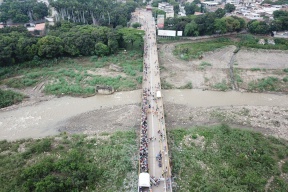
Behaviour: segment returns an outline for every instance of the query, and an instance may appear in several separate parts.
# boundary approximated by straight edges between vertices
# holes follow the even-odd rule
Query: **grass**
[[[226,125],[220,125],[212,127],[197,127],[189,129],[176,129],[169,132],[170,150],[172,154],[172,159],[173,167],[172,172],[176,179],[177,186],[175,190],[180,192],[189,191],[237,191],[241,192],[250,191],[264,191],[266,183],[271,176],[276,176],[269,191],[288,191],[288,185],[283,178],[279,176],[281,172],[277,163],[288,156],[288,146],[287,141],[277,139],[273,137],[266,137],[262,134],[246,130],[232,129]]]
[[[161,80],[161,88],[164,89],[173,89],[173,85],[167,82],[166,80],[162,79]]]
[[[222,80],[222,82],[220,83],[216,83],[213,87],[213,88],[221,91],[225,91],[229,89],[229,87],[226,82],[226,80]]]
[[[24,98],[25,96],[22,94],[18,93],[8,90],[1,90],[0,88],[0,108],[2,108],[21,102]]]
[[[60,58],[62,59],[32,61],[18,66],[9,67],[0,69],[0,77],[1,83],[13,88],[22,89],[28,87],[35,86],[41,82],[45,82],[45,86],[44,90],[46,94],[82,96],[89,96],[95,94],[95,85],[101,84],[102,85],[112,86],[115,90],[120,91],[133,90],[141,87],[142,82],[139,78],[143,70],[143,65],[142,52],[139,50],[133,50],[120,52],[117,54],[105,57],[99,57],[95,56],[89,57],[67,58]],[[128,77],[110,77],[103,75],[102,76],[97,74],[98,68],[107,68],[110,64],[114,64],[123,68],[123,71]]]
[[[275,45],[271,45],[267,44],[263,45],[258,44],[259,38],[252,35],[240,35],[237,37],[241,40],[239,41],[233,39],[225,38],[222,37],[215,40],[208,40],[204,42],[189,43],[185,43],[177,45],[174,50],[173,53],[180,58],[184,60],[189,60],[201,58],[204,52],[214,51],[214,50],[225,47],[229,45],[234,45],[238,48],[233,52],[236,53],[243,47],[261,49],[287,50],[288,50],[288,40],[275,38]]]
[[[209,67],[213,65],[205,61],[204,61],[202,62],[201,63],[199,67],[199,69],[203,70],[207,67]]]
[[[189,82],[185,85],[178,88],[180,89],[193,89],[193,87],[192,82]]]
[[[248,84],[248,90],[251,91],[261,91],[259,92],[266,91],[279,91],[280,89],[279,84],[280,82],[278,78],[274,77],[269,77],[265,78],[259,79],[257,81],[253,81]]]
[[[189,60],[197,58],[200,58],[203,54],[204,52],[213,51],[219,48],[221,48],[230,45],[234,45],[235,43],[227,38],[218,38],[220,39],[209,41],[204,42],[206,43],[201,42],[193,43],[187,43],[179,45],[176,46],[173,52],[174,54],[181,58],[185,60]]]
[[[119,132],[102,136],[95,136],[75,135],[69,136],[64,134],[60,136],[35,140],[30,139],[12,142],[0,141],[1,158],[0,159],[1,166],[0,183],[1,191],[105,191],[109,192],[120,191],[136,191],[137,185],[137,164],[134,160],[137,156],[136,133],[131,131]],[[18,152],[19,145],[25,148],[25,152]],[[132,184],[132,188],[128,187],[127,183]]]
[[[254,71],[261,71],[261,69],[259,68],[252,68],[249,70]]]

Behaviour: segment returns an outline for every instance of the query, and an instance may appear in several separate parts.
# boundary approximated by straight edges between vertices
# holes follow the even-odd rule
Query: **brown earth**
[[[161,78],[176,88],[183,86],[192,81],[193,88],[215,90],[214,85],[218,83],[225,83],[228,87],[232,87],[231,82],[232,76],[236,81],[237,87],[242,91],[248,90],[248,84],[256,81],[262,78],[275,77],[279,79],[276,91],[284,92],[288,92],[288,84],[281,80],[288,75],[287,73],[283,72],[283,69],[288,68],[288,51],[272,50],[247,49],[243,48],[236,54],[234,62],[232,64],[234,70],[234,74],[230,74],[230,63],[233,52],[236,48],[235,46],[229,46],[210,52],[206,52],[201,60],[197,59],[190,61],[181,60],[173,55],[173,51],[176,45],[186,43],[184,42],[176,42],[178,43],[159,44],[159,58],[161,69]],[[201,63],[205,62],[211,64],[210,66],[201,67]],[[238,82],[236,77],[236,76],[238,76]]]

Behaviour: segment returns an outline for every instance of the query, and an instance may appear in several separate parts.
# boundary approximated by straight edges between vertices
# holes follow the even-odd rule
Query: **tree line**
[[[270,21],[259,21],[255,20],[249,21],[247,24],[248,31],[254,34],[267,34],[271,32],[272,31],[281,31],[288,30],[288,12],[286,11],[278,10],[273,12],[273,16],[274,20]]]
[[[247,29],[249,33],[256,34],[268,34],[274,31],[281,31],[288,30],[288,12],[280,10],[273,12],[274,20],[270,21],[266,21],[252,20],[247,22],[242,18],[235,16],[228,16],[224,17],[227,11],[223,9],[219,8],[214,12],[210,12],[197,16],[193,15],[189,15],[184,17],[166,18],[164,25],[164,29],[168,30],[172,30],[183,31],[185,36],[200,36],[205,35],[220,34],[230,32],[239,32]]]
[[[5,0],[0,6],[0,22],[6,23],[9,19],[10,20],[14,23],[26,23],[30,21],[38,20],[42,19],[46,16],[48,15],[48,8],[45,3],[41,2],[37,2],[37,0],[28,0],[24,1],[12,0]]]
[[[187,36],[211,35],[217,33],[221,33],[232,32],[236,31],[238,32],[246,28],[246,24],[244,19],[234,16],[228,17],[224,17],[226,11],[220,8],[213,12],[209,12],[198,16],[192,15],[187,16],[185,17],[171,18],[167,18],[165,21],[164,25],[164,29],[171,30],[184,31],[184,35]]]
[[[136,29],[119,27],[115,28],[111,28],[104,26],[82,25],[78,25],[65,21],[57,23],[53,28],[52,26],[47,36],[43,37],[38,37],[32,36],[23,26],[0,29],[0,66],[9,66],[15,64],[40,58],[47,58],[47,59],[65,56],[69,57],[72,56],[89,56],[93,55],[102,56],[116,53],[119,48],[135,47],[138,48],[143,45],[143,38],[144,32]]]
[[[59,13],[56,17],[56,21],[64,20],[76,23],[80,23],[98,25],[112,26],[115,27],[118,25],[126,26],[131,18],[131,14],[135,9],[138,4],[134,2],[120,3],[114,0],[72,0],[74,1],[68,0],[56,0],[58,1],[49,0],[50,5]]]

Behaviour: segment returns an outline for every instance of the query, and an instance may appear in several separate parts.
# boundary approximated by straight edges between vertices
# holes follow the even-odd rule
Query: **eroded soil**
[[[283,71],[284,69],[288,68],[288,51],[272,50],[249,49],[243,48],[235,54],[235,59],[232,64],[234,71],[232,75],[230,72],[230,64],[231,58],[236,47],[232,45],[210,52],[205,52],[202,59],[196,59],[189,61],[182,60],[173,55],[173,51],[176,45],[185,43],[182,42],[163,44],[158,45],[159,49],[159,58],[161,69],[161,78],[176,88],[183,86],[192,81],[193,88],[215,90],[215,84],[225,84],[229,88],[233,88],[231,77],[235,78],[236,90],[246,91],[260,91],[256,89],[250,90],[249,83],[256,82],[262,78],[273,77],[277,78],[278,81],[275,86],[275,91],[280,92],[287,92],[288,88],[287,81],[282,80],[286,77],[287,78],[288,73]],[[203,66],[203,63],[209,63],[209,65]]]

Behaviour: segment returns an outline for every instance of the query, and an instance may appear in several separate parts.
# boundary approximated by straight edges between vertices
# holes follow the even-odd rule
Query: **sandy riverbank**
[[[141,90],[126,92],[119,92],[112,95],[102,96],[98,95],[93,97],[85,98],[62,97],[40,102],[27,106],[4,109],[0,112],[0,139],[12,140],[31,137],[35,138],[58,134],[61,131],[72,133],[96,134],[102,132],[111,132],[138,128],[140,124],[140,100]],[[166,125],[168,129],[179,127],[185,128],[197,125],[208,125],[222,122],[239,126],[251,128],[269,135],[274,135],[283,138],[288,139],[288,95],[264,94],[232,92],[219,92],[195,90],[163,90],[164,106],[166,117]]]

